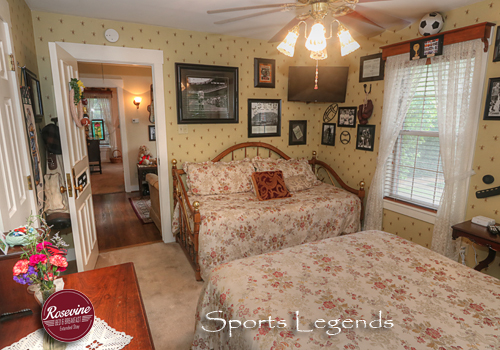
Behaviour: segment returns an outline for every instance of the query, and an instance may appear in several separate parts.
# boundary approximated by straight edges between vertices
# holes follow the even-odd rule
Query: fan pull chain
[[[318,60],[316,60],[316,65],[315,80],[315,85],[314,89],[317,90],[318,88],[318,84],[317,86],[318,80]]]

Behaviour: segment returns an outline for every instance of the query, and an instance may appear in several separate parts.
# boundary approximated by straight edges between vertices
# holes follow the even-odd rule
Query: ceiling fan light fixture
[[[315,60],[323,60],[327,58],[328,56],[326,48],[320,51],[311,51],[310,58],[314,59]]]
[[[340,23],[339,24],[338,31],[337,35],[339,39],[341,48],[341,56],[345,56],[353,52],[359,48],[360,48],[360,46],[352,37],[350,33],[346,27]]]
[[[277,47],[278,51],[289,57],[293,57],[296,43],[299,36],[299,27],[298,25],[294,27],[293,27],[291,31],[289,31],[287,35],[283,41]]]
[[[316,22],[312,27],[309,36],[306,41],[306,45],[305,45],[307,49],[314,52],[318,52],[324,50],[327,46],[325,34],[326,31],[324,25],[320,22]]]

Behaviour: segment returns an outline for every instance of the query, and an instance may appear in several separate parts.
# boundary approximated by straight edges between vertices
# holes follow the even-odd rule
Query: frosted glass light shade
[[[328,57],[326,48],[320,51],[312,51],[310,55],[310,59],[311,58],[315,60],[323,60],[327,58]]]
[[[337,36],[338,36],[340,42],[341,50],[341,56],[345,56],[353,52],[359,48],[360,48],[360,46],[352,37],[350,33],[347,29],[346,27],[339,23],[338,32]]]
[[[313,25],[309,36],[307,40],[305,45],[308,50],[316,52],[321,51],[325,49],[327,44],[326,45],[325,29],[322,23],[318,22]]]
[[[285,39],[279,44],[277,48],[279,52],[280,52],[287,56],[292,57],[294,56],[294,51],[295,47],[299,34],[299,27],[295,26],[287,35]]]

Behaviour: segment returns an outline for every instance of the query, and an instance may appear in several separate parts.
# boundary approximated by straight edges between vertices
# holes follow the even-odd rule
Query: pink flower
[[[425,333],[430,336],[434,339],[437,339],[441,337],[441,335],[438,330],[436,330],[432,328],[427,328]]]
[[[381,282],[376,282],[375,284],[375,288],[376,287],[380,289],[384,289],[386,286]]]
[[[13,275],[15,276],[26,273],[28,270],[29,261],[25,259],[21,260],[20,260],[14,265],[13,270]]]
[[[63,268],[66,268],[68,265],[66,258],[60,255],[54,255],[49,258],[49,261],[52,265]]]
[[[278,271],[277,271],[273,273],[274,276],[278,278],[279,278],[283,277],[283,273]]]
[[[55,276],[51,273],[46,273],[48,274],[44,276],[44,280],[47,281],[51,280],[49,281],[51,281],[57,278],[57,276]]]
[[[44,264],[47,260],[47,256],[43,254],[34,254],[36,255],[32,255],[29,259],[29,265],[31,266],[35,266],[39,263],[40,263]]]
[[[37,244],[36,249],[39,253],[40,252],[48,246],[52,246],[53,245],[49,242],[45,241],[42,242]]]

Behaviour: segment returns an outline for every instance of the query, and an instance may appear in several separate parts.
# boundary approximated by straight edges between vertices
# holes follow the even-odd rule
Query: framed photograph
[[[248,99],[248,137],[266,137],[281,136],[281,99]]]
[[[493,62],[497,62],[500,61],[500,25],[498,28],[497,26],[497,31],[496,36],[494,49],[493,58]]]
[[[443,43],[444,35],[434,36],[428,38],[422,39],[417,40],[410,43],[410,60],[414,60],[423,58],[427,58],[442,55],[443,49]]]
[[[35,120],[37,123],[42,121],[44,116],[43,113],[43,107],[42,98],[39,80],[37,78],[36,74],[24,67],[20,70],[22,70],[22,78],[24,79],[24,83],[27,88],[34,114]]]
[[[4,233],[0,232],[0,250],[4,253],[2,254],[7,255],[8,250],[8,246],[6,242],[6,237]]]
[[[289,145],[303,145],[307,143],[307,120],[291,120],[293,121],[289,121]]]
[[[500,77],[496,78],[490,78],[489,81],[488,89],[485,108],[484,115],[484,120],[500,120]]]
[[[254,87],[275,88],[275,60],[273,59],[254,58]]]
[[[156,141],[156,138],[155,125],[149,125],[148,127],[149,141]]]
[[[357,107],[339,107],[339,111],[338,124],[339,127],[346,127],[355,128],[356,124],[357,112]]]
[[[178,123],[183,124],[238,123],[238,67],[217,66],[175,63],[176,75],[176,83]]]
[[[384,79],[385,62],[382,58],[382,53],[377,54],[365,56],[360,58],[360,65],[359,82],[366,82],[382,80]]]
[[[336,123],[323,123],[322,134],[322,139],[321,143],[322,145],[335,146],[336,127]]]
[[[91,120],[91,125],[92,135],[93,139],[101,140],[105,140],[105,127],[104,120],[102,119],[95,119]]]
[[[375,125],[358,125],[357,134],[356,145],[356,149],[367,151],[374,151],[375,129]]]

